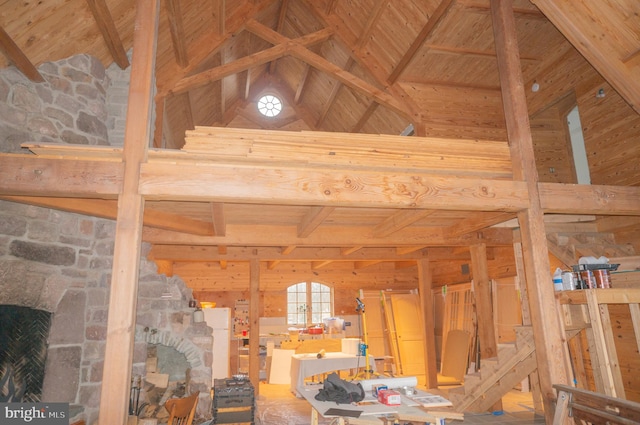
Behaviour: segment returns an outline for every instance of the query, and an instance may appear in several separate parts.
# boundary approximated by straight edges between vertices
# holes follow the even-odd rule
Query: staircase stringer
[[[482,375],[482,379],[472,386],[464,385],[464,394],[457,394],[451,391],[449,396],[457,411],[483,411],[487,409],[500,399],[518,383],[536,370],[537,366],[535,355],[535,347],[532,334],[528,333],[518,340],[516,354],[507,358],[498,357],[497,366],[492,374],[486,376]]]

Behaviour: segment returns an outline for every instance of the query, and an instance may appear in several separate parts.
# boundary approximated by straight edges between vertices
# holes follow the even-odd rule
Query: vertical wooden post
[[[137,6],[132,63],[123,155],[125,164],[123,187],[118,200],[118,206],[112,275],[109,304],[104,367],[98,425],[123,425],[127,423],[136,313],[138,280],[144,201],[138,190],[140,164],[146,160],[147,151],[151,138],[152,105],[157,32],[159,17],[159,0],[137,0]]]
[[[259,317],[260,295],[259,291],[260,273],[260,265],[259,260],[254,258],[250,260],[250,291],[249,302],[250,306],[249,313],[250,328],[249,339],[249,377],[254,387],[255,394],[258,395],[259,391],[260,354],[259,351]]]
[[[481,359],[485,359],[497,357],[498,353],[492,302],[491,285],[489,277],[486,250],[486,244],[480,243],[470,247],[476,309],[478,328],[478,334],[480,342],[480,349]],[[502,410],[502,401],[497,401],[490,410],[495,411]],[[482,363],[480,363],[480,369],[482,369]]]
[[[430,263],[428,259],[417,260],[419,283],[419,289],[421,300],[421,304],[423,315],[424,328],[425,368],[426,388],[437,388],[437,372],[436,355],[435,332],[435,327],[433,311],[432,276],[430,267]]]
[[[538,179],[523,81],[521,72],[513,5],[511,0],[490,0],[497,57],[508,138],[510,147],[515,179],[526,182],[529,194],[530,206],[517,214],[521,230],[526,278],[540,383],[545,409],[545,416],[547,423],[553,423],[555,400],[552,383],[569,384],[572,379],[568,350],[564,340],[564,327],[558,310],[551,278],[543,214],[538,191]]]
[[[486,244],[477,244],[470,247],[476,307],[477,322],[479,323],[478,330],[481,352],[481,358],[488,358],[497,357],[497,344],[493,316],[493,312],[491,290],[491,284],[488,273],[488,268],[486,252]]]

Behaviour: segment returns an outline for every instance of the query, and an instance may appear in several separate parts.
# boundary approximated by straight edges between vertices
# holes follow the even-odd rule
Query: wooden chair
[[[165,407],[169,413],[169,417],[167,425],[191,425],[193,421],[198,402],[199,390],[186,397],[177,399],[170,399],[165,403]]]
[[[441,370],[437,377],[437,382],[439,386],[459,385],[463,383],[467,369],[470,346],[470,336],[468,332],[463,330],[452,330],[447,333],[447,338],[443,352],[441,364]]]

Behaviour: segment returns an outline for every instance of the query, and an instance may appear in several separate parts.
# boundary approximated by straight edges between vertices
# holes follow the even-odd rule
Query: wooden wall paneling
[[[518,214],[521,231],[526,277],[536,349],[536,355],[546,421],[552,422],[555,409],[555,395],[552,387],[553,383],[571,384],[571,369],[567,346],[563,341],[565,337],[563,324],[558,314],[553,314],[557,309],[553,287],[548,285],[549,275],[549,263],[542,209],[537,184],[537,174],[526,101],[521,73],[515,21],[511,2],[504,0],[491,0],[491,11],[507,129],[514,167],[514,179],[526,182],[529,194],[530,206]]]
[[[493,315],[496,337],[498,343],[516,343],[516,333],[514,327],[522,325],[522,310],[519,295],[519,290],[516,283],[516,277],[511,278],[497,279],[492,280]]]
[[[138,190],[140,164],[146,159],[148,146],[152,140],[151,130],[156,46],[160,4],[159,0],[138,0],[136,4],[136,17],[134,49],[130,81],[123,154],[126,159],[122,193],[119,197],[113,260],[113,270],[110,294],[104,366],[100,397],[100,411],[98,421],[100,425],[124,424],[127,420],[133,356],[138,280],[143,222],[144,201]]]
[[[359,299],[365,304],[365,313],[367,334],[367,338],[369,353],[375,357],[391,356],[391,351],[387,334],[383,307],[381,299],[381,291],[369,290],[359,290]]]
[[[536,164],[540,181],[560,183],[577,183],[575,168],[566,120],[566,116],[561,115],[561,111],[556,107],[550,107],[530,118],[532,138],[534,146]]]

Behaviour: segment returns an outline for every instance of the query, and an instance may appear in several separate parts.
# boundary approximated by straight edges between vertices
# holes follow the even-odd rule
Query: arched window
[[[328,318],[333,316],[333,297],[332,290],[329,286],[316,282],[301,282],[287,287],[287,323],[291,325],[297,325],[318,324],[323,322],[323,319]]]

